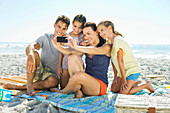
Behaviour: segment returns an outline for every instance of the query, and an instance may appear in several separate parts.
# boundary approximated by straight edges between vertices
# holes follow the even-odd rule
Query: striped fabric
[[[91,96],[79,99],[75,98],[75,94],[71,94],[67,95],[68,94],[63,94],[55,92],[42,92],[40,93],[36,93],[35,98],[40,101],[43,102],[45,102],[53,105],[54,106],[67,110],[76,112],[80,112],[91,113],[91,112],[96,113],[114,113],[115,111],[114,105],[116,100],[117,94],[108,94],[100,96]],[[48,97],[48,99],[44,99],[46,98],[39,95],[47,95]],[[23,96],[21,97],[29,98],[29,96]]]

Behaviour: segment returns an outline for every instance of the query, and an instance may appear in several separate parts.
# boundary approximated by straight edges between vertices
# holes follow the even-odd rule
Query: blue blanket
[[[34,98],[42,102],[50,103],[55,106],[66,110],[78,112],[83,112],[92,113],[90,112],[99,113],[114,113],[115,111],[114,105],[116,100],[117,94],[108,94],[100,96],[92,96],[79,99],[75,98],[75,94],[71,94],[67,95],[68,94],[63,94],[55,92],[56,93],[50,92],[42,92],[40,93],[35,93],[37,94],[33,97],[26,95],[26,94],[21,96],[21,97],[33,99]],[[48,99],[45,99],[47,98],[39,95],[47,95],[48,97]]]

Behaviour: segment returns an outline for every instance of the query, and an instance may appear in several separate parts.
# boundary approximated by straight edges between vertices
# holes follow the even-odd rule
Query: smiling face
[[[97,28],[97,30],[102,38],[107,39],[109,38],[107,37],[109,37],[112,32],[113,34],[111,27],[112,26],[106,27],[105,26],[101,24],[101,26],[100,24]]]
[[[71,24],[74,25],[72,27],[74,34],[77,34],[81,33],[82,29],[82,23],[78,22],[79,21],[75,21]]]
[[[61,22],[63,21],[58,21],[57,24],[54,24],[55,32],[54,31],[54,36],[59,35],[60,36],[64,35],[68,28],[66,24],[67,23]]]
[[[84,38],[83,36],[84,40],[85,40],[91,45],[93,45],[98,38],[98,34],[96,30],[95,32],[91,27],[85,27],[83,30]]]

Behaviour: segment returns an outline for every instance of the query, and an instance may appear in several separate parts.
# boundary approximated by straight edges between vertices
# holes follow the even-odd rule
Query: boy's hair
[[[61,21],[66,24],[67,28],[68,28],[70,24],[70,20],[67,16],[63,15],[60,16],[59,15],[55,23],[56,24],[60,21]]]
[[[86,17],[81,14],[77,15],[76,15],[73,20],[73,24],[75,21],[81,22],[79,23],[82,23],[82,27],[84,27],[84,25],[86,22]]]

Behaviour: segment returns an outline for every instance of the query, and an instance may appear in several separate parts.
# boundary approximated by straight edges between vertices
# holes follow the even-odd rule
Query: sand
[[[142,58],[137,58],[141,66],[142,71],[141,75],[139,79],[144,83],[146,80],[150,80],[155,86],[168,85],[170,85],[170,59],[160,59]],[[12,97],[12,102],[8,103],[2,102],[0,102],[0,112],[2,113],[11,112],[16,113],[20,112],[24,113],[29,112],[31,113],[36,112],[40,112],[44,113],[49,112],[66,112],[66,111],[59,109],[57,109],[51,105],[44,103],[42,103],[36,100],[29,100],[17,97]],[[0,55],[0,76],[1,78],[6,77],[10,77],[16,75],[21,75],[25,73],[26,73],[25,67],[26,61],[26,55],[22,54],[19,54],[15,55]],[[167,78],[146,78],[146,75],[163,75]],[[113,70],[111,66],[109,68],[108,77],[109,75],[109,80],[112,80],[113,78]],[[169,96],[169,94],[164,94],[160,95],[159,93],[159,96]]]

